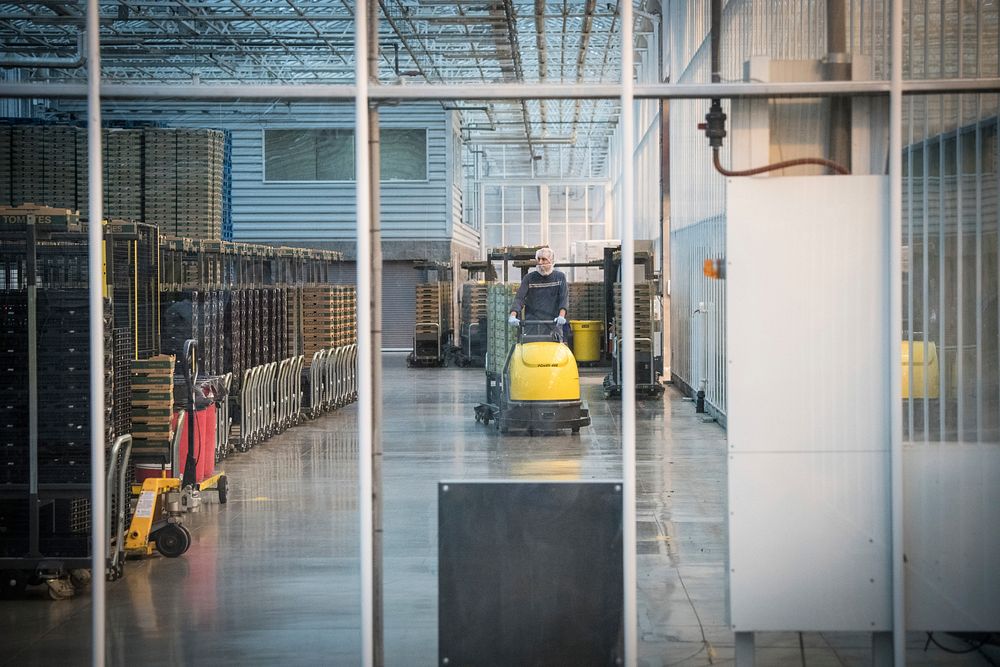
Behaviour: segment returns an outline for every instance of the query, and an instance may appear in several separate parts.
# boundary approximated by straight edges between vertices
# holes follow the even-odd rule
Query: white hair
[[[542,257],[540,256],[547,255],[554,263],[554,258],[555,258],[553,250],[549,247],[545,246],[547,247],[542,247],[536,250],[535,257],[536,261]]]

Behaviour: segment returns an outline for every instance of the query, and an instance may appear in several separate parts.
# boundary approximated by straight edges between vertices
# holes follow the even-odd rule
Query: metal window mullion
[[[908,270],[907,291],[907,329],[906,334],[908,346],[907,371],[908,377],[906,412],[908,437],[912,442],[914,430],[914,373],[914,293],[913,280],[914,258],[913,243],[914,239],[913,222],[914,213],[913,208],[913,187],[914,179],[913,174],[914,116],[914,104],[910,103],[908,107],[909,116],[908,121],[909,133],[907,155],[907,200],[908,204],[906,217]]]
[[[947,376],[950,372],[950,362],[945,355],[947,313],[946,309],[947,301],[946,295],[947,275],[946,264],[947,242],[944,190],[945,158],[945,145],[942,133],[937,136],[938,150],[938,235],[939,239],[938,256],[938,276],[939,280],[938,305],[939,343],[939,440],[945,440],[947,429]],[[941,97],[939,122],[943,131],[944,119],[944,98]]]
[[[360,546],[362,664],[368,667],[374,664],[374,610],[373,469],[372,461],[373,443],[373,379],[371,373],[373,354],[371,339],[371,266],[370,216],[371,210],[368,142],[369,138],[368,89],[368,17],[367,0],[357,0],[355,8],[355,85],[357,92],[355,103],[355,170],[357,257],[356,261],[358,350],[357,367],[358,389],[358,447]]]
[[[977,97],[977,120],[975,130],[975,160],[976,170],[975,195],[976,199],[975,240],[975,350],[976,361],[975,378],[976,441],[981,442],[983,438],[983,396],[984,392],[983,381],[983,320],[982,315],[983,297],[982,262],[983,240],[982,189],[982,170],[981,127],[982,99]]]
[[[889,412],[890,492],[890,517],[892,541],[891,558],[892,588],[892,629],[894,662],[899,667],[904,667],[906,655],[905,582],[903,518],[903,453],[902,438],[900,341],[901,317],[901,278],[902,166],[902,65],[903,44],[902,23],[902,0],[892,0],[890,96],[889,103],[889,148],[890,214],[887,252],[888,256],[889,311],[887,324],[890,395],[886,406]]]
[[[964,442],[965,401],[964,380],[965,371],[964,356],[965,335],[964,326],[964,244],[963,233],[964,225],[963,216],[964,202],[963,171],[964,173],[961,124],[963,116],[963,98],[959,95],[957,113],[960,128],[955,132],[956,186],[956,277],[956,373],[957,379],[955,392],[957,401],[956,418],[956,431],[958,442]],[[959,54],[959,62],[962,56],[960,47]]]
[[[930,331],[929,312],[931,306],[929,287],[929,227],[930,223],[929,214],[929,187],[930,183],[929,174],[930,167],[928,143],[925,138],[922,144],[922,180],[923,184],[922,201],[922,234],[923,246],[922,261],[923,265],[922,280],[922,322],[921,327],[925,344],[925,364],[923,378],[922,416],[923,426],[923,442],[927,444],[929,440],[930,416],[929,390],[930,376],[930,360],[927,354],[927,343]],[[929,133],[929,98],[924,98],[924,121],[923,136],[927,137]]]
[[[621,18],[621,118],[622,138],[620,149],[622,172],[622,304],[624,332],[628,342],[623,346],[622,399],[623,503],[624,514],[623,519],[624,630],[625,667],[635,667],[637,663],[638,640],[636,526],[635,367],[635,282],[633,212],[634,166],[633,159],[634,125],[633,84],[633,12],[632,1],[620,4]]]
[[[99,0],[88,0],[86,12],[87,62],[88,192],[89,201],[88,252],[89,353],[90,371],[91,541],[92,571],[91,653],[93,666],[103,666],[106,661],[106,589],[105,582],[107,539],[107,502],[105,492],[104,380],[103,263],[102,254],[103,230],[101,222],[104,216],[102,159]]]

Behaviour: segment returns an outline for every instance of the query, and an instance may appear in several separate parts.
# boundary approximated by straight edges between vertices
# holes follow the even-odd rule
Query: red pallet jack
[[[183,524],[183,516],[189,512],[199,511],[202,500],[200,492],[211,489],[217,492],[220,505],[227,502],[228,480],[223,472],[214,473],[201,481],[197,480],[197,459],[195,453],[195,381],[197,377],[197,340],[185,340],[182,362],[187,391],[185,411],[179,414],[171,451],[176,453],[185,422],[187,422],[187,450],[181,479],[163,476],[146,479],[138,490],[138,499],[125,542],[126,554],[133,556],[150,556],[155,551],[168,558],[175,558],[185,553],[191,545],[191,534]]]

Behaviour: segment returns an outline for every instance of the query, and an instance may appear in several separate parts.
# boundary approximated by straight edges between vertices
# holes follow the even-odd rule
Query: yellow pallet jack
[[[200,482],[196,481],[196,460],[194,454],[195,429],[193,422],[188,429],[188,449],[182,479],[164,476],[145,479],[140,487],[132,487],[138,498],[131,523],[125,537],[125,553],[131,556],[151,556],[155,551],[168,558],[175,558],[185,553],[191,545],[191,534],[183,524],[183,515],[200,510],[202,491],[212,489],[217,491],[220,504],[227,504],[228,480],[223,472],[219,472]],[[194,381],[197,376],[197,340],[187,340],[184,345],[183,368],[188,390],[187,410],[179,415],[170,451],[176,456],[185,419],[195,412]]]

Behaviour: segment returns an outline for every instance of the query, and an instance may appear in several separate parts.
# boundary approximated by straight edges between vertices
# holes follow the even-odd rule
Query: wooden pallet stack
[[[175,357],[171,355],[159,355],[143,360],[132,361],[131,383],[132,387],[132,406],[131,413],[133,444],[132,455],[133,459],[169,462],[171,457],[170,446],[173,433],[171,421],[174,402],[173,390]]]
[[[126,129],[106,129],[102,132],[104,172],[104,209],[105,217],[125,220],[142,220],[142,171],[143,167],[142,150],[143,135],[142,130]],[[57,128],[44,128],[48,133]]]
[[[568,317],[573,320],[580,320],[603,321],[605,316],[604,293],[604,282],[579,282],[568,284]]]
[[[415,357],[440,358],[441,354],[441,341],[445,324],[445,317],[443,300],[441,296],[442,290],[442,283],[435,282],[415,285],[414,353]]]
[[[636,283],[635,288],[634,310],[635,316],[634,330],[635,348],[637,353],[648,354],[652,352],[654,329],[653,306],[653,300],[655,296],[655,283],[650,281]],[[614,288],[615,324],[615,330],[621,338],[622,311],[621,284],[615,283]]]
[[[338,347],[357,343],[357,312],[356,289],[353,285],[333,285],[334,305],[333,311],[334,327],[333,346]]]
[[[334,327],[333,314],[333,291],[331,286],[318,286],[304,287],[302,291],[302,353],[305,357],[305,365],[310,365],[313,354],[320,350],[333,348]]]
[[[488,373],[499,376],[502,372],[507,353],[516,339],[517,330],[508,324],[508,319],[513,301],[519,286],[519,283],[494,283],[489,286],[487,298],[487,350],[486,369]]]

